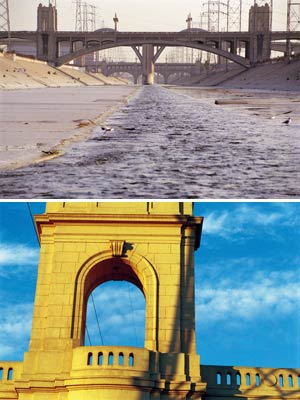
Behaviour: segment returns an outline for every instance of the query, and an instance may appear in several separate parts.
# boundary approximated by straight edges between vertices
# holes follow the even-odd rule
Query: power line
[[[136,324],[134,316],[133,304],[132,303],[130,287],[129,282],[127,282],[127,286],[128,290],[129,298],[131,308],[132,316],[133,325],[134,327],[135,337],[136,347],[138,343],[137,341],[137,337]]]
[[[40,248],[40,244],[38,234],[34,220],[32,212],[30,206],[29,202],[26,203],[29,211],[30,216],[34,229],[36,236],[37,241]]]
[[[90,346],[92,346],[91,339],[90,341],[90,337],[87,326],[86,324],[86,331],[89,343]]]
[[[104,343],[102,335],[100,326],[98,318],[96,309],[94,301],[93,295],[91,292],[91,297],[92,301],[95,314],[98,327],[99,334],[102,345],[104,345]]]

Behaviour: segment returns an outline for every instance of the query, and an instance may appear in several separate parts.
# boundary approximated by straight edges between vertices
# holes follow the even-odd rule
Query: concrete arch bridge
[[[300,41],[300,32],[271,32],[270,30],[238,32],[210,32],[198,29],[187,29],[180,32],[122,32],[110,29],[102,29],[91,32],[73,32],[57,30],[57,10],[51,4],[47,7],[40,4],[38,8],[38,22],[37,31],[33,32],[15,31],[11,33],[11,38],[26,39],[36,42],[37,58],[59,66],[90,53],[117,47],[131,47],[142,64],[143,84],[153,84],[154,74],[154,65],[166,47],[185,47],[204,51],[215,54],[247,68],[256,63],[270,60],[272,42],[277,41],[285,42],[287,51],[292,40]],[[8,32],[0,32],[0,40],[8,38]],[[244,56],[238,55],[239,46],[245,49]]]

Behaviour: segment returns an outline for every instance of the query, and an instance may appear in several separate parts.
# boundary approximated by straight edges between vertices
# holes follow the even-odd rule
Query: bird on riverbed
[[[288,125],[292,122],[292,119],[289,117],[287,120],[283,121],[283,124]]]
[[[101,127],[102,130],[106,132],[110,132],[114,131],[114,128],[108,126],[105,126]]]

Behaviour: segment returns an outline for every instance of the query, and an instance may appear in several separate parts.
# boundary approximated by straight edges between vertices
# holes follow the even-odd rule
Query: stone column
[[[143,75],[143,85],[152,85],[154,82],[154,45],[150,44],[146,44],[144,45],[143,46],[142,53],[143,57],[142,61]]]

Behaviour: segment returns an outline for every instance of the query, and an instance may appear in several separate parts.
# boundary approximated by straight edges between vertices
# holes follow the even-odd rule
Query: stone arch
[[[125,280],[134,284],[143,292],[146,302],[146,313],[145,342],[144,347],[150,350],[157,351],[158,327],[158,300],[158,280],[156,272],[152,265],[146,258],[135,252],[128,250],[126,256],[118,257],[112,256],[111,250],[106,250],[91,257],[82,265],[77,274],[75,284],[71,335],[74,346],[78,346],[83,345],[85,332],[86,308],[89,295],[99,284],[112,280]]]

